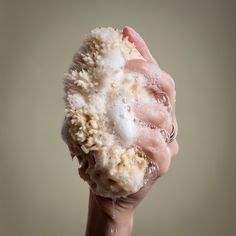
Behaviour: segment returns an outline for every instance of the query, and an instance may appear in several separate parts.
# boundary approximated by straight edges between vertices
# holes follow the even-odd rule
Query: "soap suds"
[[[116,198],[123,197],[136,192],[144,185],[144,178],[146,171],[148,161],[144,153],[140,152],[133,143],[137,136],[140,123],[138,122],[132,109],[134,103],[145,102],[152,102],[155,100],[145,88],[145,79],[143,75],[132,72],[124,73],[124,66],[127,61],[133,59],[143,59],[133,44],[129,42],[127,38],[124,38],[121,31],[109,27],[107,28],[97,28],[91,31],[86,37],[82,46],[75,55],[73,62],[68,72],[65,76],[64,84],[66,112],[67,142],[72,156],[76,156],[80,162],[79,172],[80,176],[89,183],[92,190],[97,194],[106,197]]]
[[[117,99],[113,101],[109,110],[108,109],[108,114],[109,118],[113,121],[114,126],[117,133],[121,138],[124,142],[126,146],[132,144],[137,134],[138,125],[135,122],[135,117],[132,111],[131,110],[131,106],[127,104],[124,103],[121,98],[118,97]]]

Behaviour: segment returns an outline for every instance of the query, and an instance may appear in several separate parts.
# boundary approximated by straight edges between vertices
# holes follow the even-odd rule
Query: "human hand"
[[[147,78],[147,83],[146,87],[155,97],[157,101],[155,104],[134,104],[133,108],[138,118],[147,125],[142,127],[139,131],[139,134],[134,144],[136,145],[146,154],[150,161],[146,176],[147,182],[139,191],[125,198],[117,199],[115,202],[111,199],[100,197],[91,192],[90,193],[90,213],[94,211],[99,212],[110,220],[119,229],[119,233],[115,235],[130,235],[121,227],[124,227],[122,223],[124,221],[129,230],[132,229],[132,219],[135,209],[149,191],[158,178],[163,175],[168,171],[171,161],[177,154],[179,148],[176,140],[170,143],[168,141],[170,135],[174,128],[177,133],[177,124],[175,110],[175,99],[176,101],[175,85],[174,81],[170,75],[161,69],[147,47],[144,41],[136,31],[128,26],[123,29],[123,35],[128,37],[129,41],[134,43],[137,49],[145,60],[137,59],[128,61],[124,68],[127,73],[131,71],[143,74]],[[97,215],[90,214],[91,219]],[[88,226],[87,229],[87,235],[93,235],[88,233]]]

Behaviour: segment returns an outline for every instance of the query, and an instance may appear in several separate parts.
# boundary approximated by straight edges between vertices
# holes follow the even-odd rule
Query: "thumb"
[[[153,63],[157,64],[156,60],[154,58],[151,54],[145,42],[139,34],[132,28],[128,26],[125,26],[123,30],[123,35],[128,37],[128,40],[131,42],[135,45],[137,49],[147,62]]]

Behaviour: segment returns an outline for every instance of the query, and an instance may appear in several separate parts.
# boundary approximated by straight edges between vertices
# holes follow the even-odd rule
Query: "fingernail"
[[[128,26],[125,26],[125,28],[127,28],[134,36],[139,37],[140,37],[139,33],[135,31],[132,27]]]

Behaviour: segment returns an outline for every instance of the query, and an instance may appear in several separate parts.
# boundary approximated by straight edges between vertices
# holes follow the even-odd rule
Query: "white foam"
[[[114,70],[120,69],[120,68],[124,66],[125,62],[125,61],[122,55],[120,50],[118,49],[113,49],[108,52],[107,52],[102,61],[103,66],[107,69],[112,68]]]
[[[69,94],[67,97],[67,99],[70,104],[70,106],[77,108],[80,108],[85,105],[85,101],[83,97],[79,94]]]
[[[157,79],[161,79],[162,77],[163,72],[162,71],[160,67],[158,66],[160,65],[155,64],[151,64],[150,62],[149,66],[150,70],[154,72],[155,76]]]
[[[78,77],[76,73],[71,72],[71,76],[65,79],[65,85],[68,101],[66,105],[70,108],[77,108],[84,107],[81,112],[87,122],[87,114],[93,120],[78,126],[73,125],[70,131],[73,135],[79,133],[77,127],[80,127],[81,131],[86,138],[85,142],[78,138],[78,142],[71,138],[71,146],[76,147],[78,144],[85,148],[86,153],[98,148],[94,153],[88,153],[95,156],[95,164],[89,163],[88,170],[81,165],[80,172],[81,177],[88,181],[94,192],[102,196],[115,198],[121,196],[126,196],[137,191],[142,187],[147,164],[147,160],[141,157],[134,149],[133,144],[139,132],[140,124],[136,119],[133,109],[134,103],[139,102],[148,101],[150,94],[145,91],[146,78],[137,73],[127,73],[124,69],[124,65],[128,60],[142,58],[142,57],[132,44],[120,36],[122,32],[115,31],[111,28],[97,28],[90,33],[81,50],[78,55],[79,61],[84,69]],[[68,115],[75,116],[74,109],[67,109]],[[81,163],[85,162],[90,156],[83,155]],[[100,173],[100,178],[95,177],[98,170]],[[109,184],[111,179],[116,183],[113,185]],[[76,86],[83,83],[87,86]],[[117,165],[122,163],[126,165]],[[71,122],[69,118],[67,122]],[[116,142],[119,138],[120,142]],[[80,120],[80,113],[78,117]]]
[[[121,97],[118,97],[117,99],[113,101],[108,112],[108,114],[109,118],[113,121],[116,132],[125,143],[127,145],[132,144],[137,134],[137,125],[135,122],[135,117],[128,104],[123,103]]]
[[[87,108],[89,112],[93,114],[104,113],[106,110],[106,101],[107,99],[106,94],[103,93],[99,91],[99,93],[97,94],[92,95],[90,100],[90,104],[92,104],[92,106],[88,106],[88,108]]]

